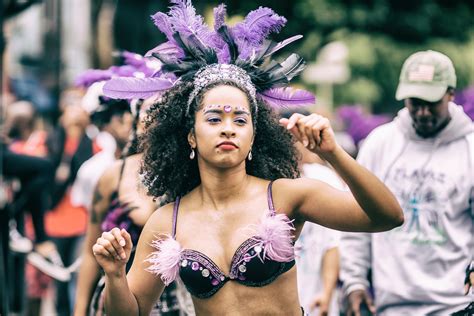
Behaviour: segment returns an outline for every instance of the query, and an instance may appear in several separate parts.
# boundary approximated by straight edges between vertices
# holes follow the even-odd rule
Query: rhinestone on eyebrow
[[[225,105],[224,108],[224,112],[229,113],[231,112],[232,108],[230,105]]]

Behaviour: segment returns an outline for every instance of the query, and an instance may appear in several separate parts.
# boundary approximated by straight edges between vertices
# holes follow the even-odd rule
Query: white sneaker
[[[28,262],[44,273],[59,281],[66,282],[71,279],[71,274],[68,269],[63,267],[62,262],[58,253],[59,261],[56,255],[51,255],[47,258],[43,256],[36,252],[32,252],[27,255]]]
[[[19,253],[28,253],[32,251],[33,249],[33,243],[27,238],[21,235],[16,228],[16,225],[10,225],[9,236],[9,247],[11,251]]]

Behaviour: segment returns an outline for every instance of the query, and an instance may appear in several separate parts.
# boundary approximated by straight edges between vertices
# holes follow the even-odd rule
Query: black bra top
[[[295,263],[294,256],[285,262],[272,260],[265,255],[266,251],[265,244],[259,236],[253,236],[242,243],[236,251],[231,261],[230,273],[226,275],[211,259],[201,252],[189,249],[182,250],[179,263],[180,265],[179,274],[188,291],[194,296],[198,298],[209,298],[224,286],[227,281],[234,281],[247,286],[258,287],[264,286],[272,282],[282,274],[291,269]],[[272,183],[270,182],[267,192],[267,198],[271,217],[275,217],[276,212],[273,206],[272,195]],[[172,238],[175,239],[177,218],[180,199],[179,197],[174,204]],[[282,222],[285,225],[291,225],[291,221]]]

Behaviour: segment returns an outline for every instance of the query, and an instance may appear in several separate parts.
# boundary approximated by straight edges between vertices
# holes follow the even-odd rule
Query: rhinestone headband
[[[231,82],[235,84],[242,90],[247,92],[251,99],[252,104],[257,110],[256,93],[256,89],[252,82],[250,77],[244,69],[232,64],[211,64],[200,69],[196,74],[193,81],[194,88],[189,97],[186,112],[189,113],[189,109],[191,104],[196,97],[205,87],[218,82]]]

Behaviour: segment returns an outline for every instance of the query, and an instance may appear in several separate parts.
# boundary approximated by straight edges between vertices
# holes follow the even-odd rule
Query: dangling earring
[[[250,151],[248,155],[248,160],[251,161],[252,159],[252,151]]]
[[[195,157],[195,152],[193,148],[192,148],[191,152],[189,156],[189,157],[192,161]]]

